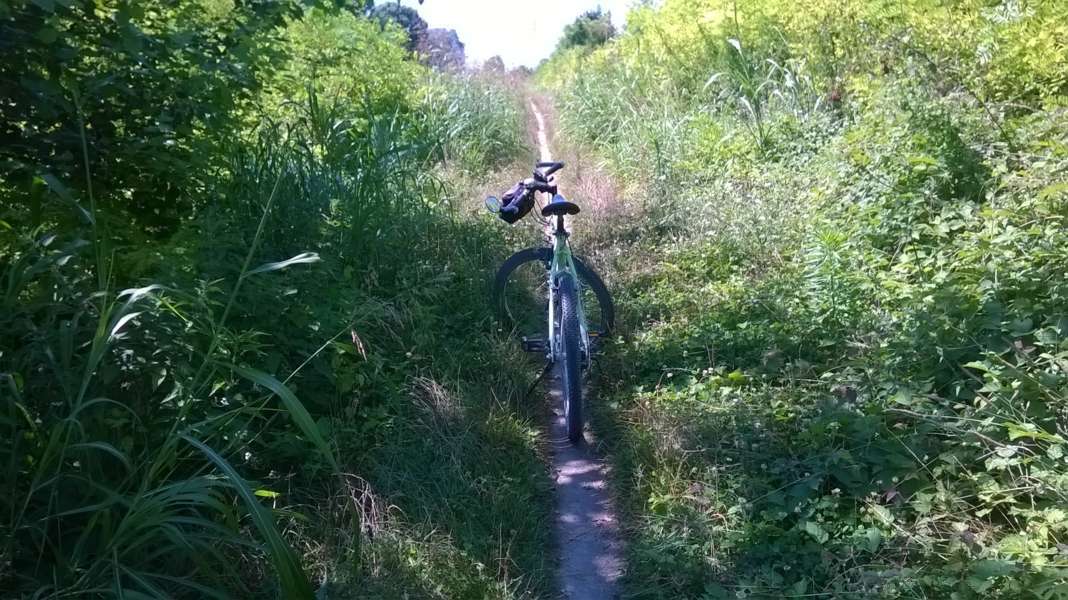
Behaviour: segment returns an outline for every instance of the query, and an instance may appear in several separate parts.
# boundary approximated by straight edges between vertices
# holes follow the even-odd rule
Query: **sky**
[[[564,27],[585,11],[599,7],[610,12],[617,29],[622,29],[627,10],[634,0],[425,0],[421,6],[417,0],[402,0],[402,4],[416,8],[429,27],[454,29],[463,43],[469,63],[478,64],[495,55],[500,55],[508,68],[524,65],[533,67],[550,55],[560,37]]]

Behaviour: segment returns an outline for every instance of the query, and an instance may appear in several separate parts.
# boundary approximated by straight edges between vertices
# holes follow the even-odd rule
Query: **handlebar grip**
[[[556,161],[546,161],[536,163],[536,168],[541,169],[545,169],[543,175],[547,177],[560,170],[565,167],[565,163]]]

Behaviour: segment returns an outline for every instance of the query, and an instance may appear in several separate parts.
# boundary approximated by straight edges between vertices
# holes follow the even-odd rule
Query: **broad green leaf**
[[[893,523],[894,519],[889,509],[882,505],[872,504],[870,507],[872,512],[879,520],[888,525]]]
[[[803,526],[803,530],[815,539],[819,543],[825,543],[830,537],[827,531],[822,528],[819,524],[814,521],[806,521]]]
[[[906,406],[911,406],[913,403],[913,393],[907,389],[901,389],[894,394],[891,399],[894,402]]]
[[[977,577],[983,578],[998,577],[1008,575],[1018,571],[1018,567],[1010,561],[1002,560],[987,559],[978,561],[972,565],[972,574]]]
[[[1038,192],[1038,197],[1043,200],[1048,200],[1062,194],[1068,193],[1068,182],[1061,182],[1055,184],[1049,185]]]
[[[1017,337],[1022,337],[1030,334],[1033,329],[1033,321],[1028,318],[1012,320],[1008,325],[1010,335]]]
[[[1008,434],[1011,441],[1023,438],[1032,439],[1049,442],[1055,444],[1064,444],[1065,440],[1059,436],[1041,429],[1036,425],[1032,423],[1027,423],[1005,422],[1003,424]]]
[[[1018,448],[1017,446],[1002,446],[997,448],[996,453],[999,457],[1008,458],[1015,456],[1017,452]]]
[[[874,553],[878,550],[883,538],[881,531],[875,527],[868,527],[865,532],[865,537],[866,547],[869,552]]]

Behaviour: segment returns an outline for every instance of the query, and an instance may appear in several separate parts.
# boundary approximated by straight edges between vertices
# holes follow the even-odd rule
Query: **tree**
[[[506,69],[503,60],[498,54],[486,60],[483,66],[483,70],[495,73],[504,73]]]
[[[425,41],[428,26],[415,9],[395,3],[389,3],[376,6],[369,13],[372,18],[377,19],[383,28],[390,21],[394,22],[408,33],[408,42],[406,46],[409,51],[413,51]]]
[[[607,13],[598,8],[594,10],[588,11],[577,17],[575,21],[565,27],[562,37],[557,47],[558,51],[580,46],[593,47],[605,44],[617,34],[611,19],[611,13]]]
[[[466,63],[465,47],[454,30],[438,28],[428,30],[425,37],[417,48],[422,62],[440,71],[452,71],[462,69]]]
[[[369,14],[375,7],[375,0],[335,0],[343,6],[349,8],[354,14],[361,15]],[[418,4],[422,5],[425,0],[418,0]]]
[[[26,207],[26,214],[7,215],[7,219],[25,218],[35,226],[52,218],[70,218],[70,203],[90,204],[79,192],[88,188],[90,175],[98,203],[118,222],[136,222],[139,230],[152,236],[167,236],[204,196],[207,179],[213,168],[210,148],[230,138],[239,125],[239,112],[260,86],[261,76],[280,57],[270,44],[271,33],[304,10],[299,0],[236,3],[231,11],[213,11],[207,3],[164,3],[148,6],[135,2],[98,2],[90,0],[55,2],[15,0],[0,3],[4,33],[0,38],[0,85],[6,100],[0,104],[0,194],[15,201],[0,208],[0,214]],[[89,152],[83,157],[83,134]]]

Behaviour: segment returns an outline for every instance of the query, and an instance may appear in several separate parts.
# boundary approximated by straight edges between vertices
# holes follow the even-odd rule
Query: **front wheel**
[[[584,423],[583,418],[581,367],[582,358],[581,354],[582,344],[576,283],[570,274],[564,273],[559,276],[557,280],[560,315],[558,330],[557,354],[554,358],[558,363],[568,439],[574,444],[582,440]]]
[[[548,268],[553,256],[551,248],[527,248],[514,254],[503,263],[495,276],[492,287],[492,300],[499,320],[504,328],[521,336],[544,335],[548,276]],[[614,306],[611,297],[602,279],[577,256],[573,260],[580,280],[583,306],[587,323],[594,335],[607,336],[614,326]]]

